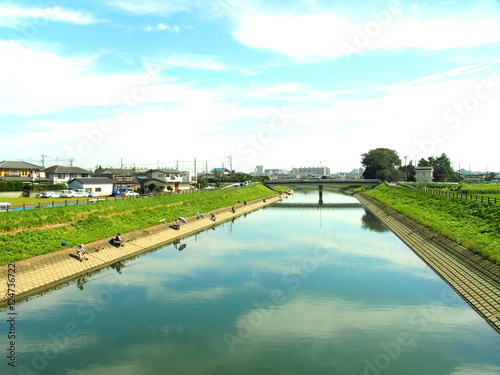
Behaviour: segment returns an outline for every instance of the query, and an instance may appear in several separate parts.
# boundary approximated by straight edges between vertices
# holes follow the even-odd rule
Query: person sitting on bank
[[[177,219],[176,221],[175,219],[170,227],[175,230],[179,230],[180,229],[180,225],[177,223]]]
[[[83,243],[81,243],[77,245],[75,249],[76,251],[77,256],[80,262],[82,262],[84,258],[87,260],[89,259],[85,256],[86,252]]]
[[[231,211],[233,213],[235,213],[235,208],[236,207],[232,206]]]
[[[212,213],[210,217],[210,218],[212,221],[216,221],[216,217],[215,213]]]
[[[109,241],[112,246],[118,247],[122,246],[124,241],[123,240],[120,233],[116,233],[118,234],[114,238]]]

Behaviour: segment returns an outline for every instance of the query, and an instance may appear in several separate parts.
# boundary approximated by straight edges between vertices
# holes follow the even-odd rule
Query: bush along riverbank
[[[482,202],[464,200],[429,194],[421,191],[389,186],[382,184],[363,193],[402,213],[416,221],[430,228],[436,232],[448,238],[495,263],[500,264],[500,205],[481,203]]]
[[[118,232],[122,233],[145,228],[171,221],[180,216],[188,217],[200,212],[206,213],[219,208],[235,205],[239,202],[248,201],[276,194],[261,184],[249,187],[227,190],[220,190],[183,194],[176,194],[139,199],[121,200],[74,206],[69,206],[0,213],[0,264],[26,259],[35,256],[52,252],[60,249],[60,244],[64,242],[69,246],[74,246],[80,242],[86,243],[114,236]]]

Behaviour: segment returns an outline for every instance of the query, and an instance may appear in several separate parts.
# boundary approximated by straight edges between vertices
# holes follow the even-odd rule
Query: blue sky
[[[361,154],[378,147],[395,149],[402,159],[413,160],[447,153],[456,169],[500,171],[497,130],[499,122],[500,94],[500,2],[492,0],[464,1],[354,1],[168,0],[114,0],[87,2],[49,0],[5,2],[0,3],[0,160],[25,160],[40,164],[43,154],[47,165],[68,163],[92,169],[97,165],[110,166],[173,167],[192,169],[196,157],[198,170],[229,164],[238,171],[252,172],[256,165],[286,169],[303,166],[327,166],[336,172],[360,167]]]

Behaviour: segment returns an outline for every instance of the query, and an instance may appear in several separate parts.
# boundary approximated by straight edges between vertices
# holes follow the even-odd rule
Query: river
[[[318,200],[318,191],[300,191],[278,203],[154,251],[67,283],[51,291],[17,304],[16,368],[9,367],[4,354],[1,374],[108,374],[133,375],[169,374],[336,375],[426,374],[479,375],[500,374],[500,336],[408,248],[377,219],[360,207],[342,207],[341,203],[356,203],[355,197],[323,191],[323,207],[313,207]],[[1,331],[2,349],[8,349],[6,324]]]

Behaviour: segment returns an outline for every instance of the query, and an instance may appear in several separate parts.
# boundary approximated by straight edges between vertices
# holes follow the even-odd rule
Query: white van
[[[0,202],[0,212],[3,212],[12,211],[12,205],[10,203],[6,202]]]

